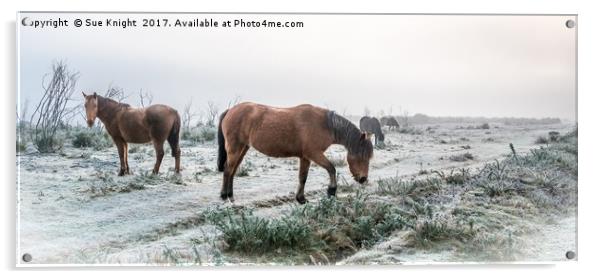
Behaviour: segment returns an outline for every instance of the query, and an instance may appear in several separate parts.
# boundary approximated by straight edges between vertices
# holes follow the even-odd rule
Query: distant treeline
[[[506,125],[552,124],[556,124],[561,123],[560,118],[527,118],[505,117],[436,117],[430,116],[423,114],[419,113],[412,116],[408,116],[408,122],[411,124],[420,124],[443,123],[484,123],[489,122],[502,123]],[[395,117],[399,120],[403,120],[403,117]]]
[[[561,118],[536,118],[514,117],[459,117],[437,116],[430,116],[420,113],[418,113],[412,116],[404,116],[394,115],[394,116],[402,126],[407,125],[437,124],[446,123],[501,123],[505,125],[528,125],[557,124],[561,123]],[[349,117],[354,121],[359,121],[360,117],[354,116]]]

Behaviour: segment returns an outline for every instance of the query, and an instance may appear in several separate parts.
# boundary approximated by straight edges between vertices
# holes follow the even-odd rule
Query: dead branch
[[[65,125],[65,121],[70,120],[69,116],[75,112],[75,108],[68,108],[67,106],[74,91],[75,86],[79,76],[79,72],[71,72],[66,64],[62,62],[55,62],[52,66],[52,75],[49,81],[45,82],[49,74],[45,75],[42,81],[42,87],[44,91],[41,99],[37,105],[31,117],[30,125],[33,125],[34,139],[34,143],[40,152],[53,152],[60,147],[56,141],[56,133],[58,128]]]
[[[208,101],[207,106],[207,118],[206,125],[212,127],[216,126],[215,125],[215,120],[217,116],[218,112],[218,108],[216,104],[211,101]]]
[[[142,108],[150,105],[151,103],[152,105],[153,98],[153,94],[148,92],[142,92],[142,88],[139,93],[140,104]]]
[[[190,129],[190,125],[192,121],[193,118],[197,116],[197,114],[193,112],[192,111],[192,100],[191,98],[185,106],[183,111],[182,118],[183,126],[186,131],[189,131]]]

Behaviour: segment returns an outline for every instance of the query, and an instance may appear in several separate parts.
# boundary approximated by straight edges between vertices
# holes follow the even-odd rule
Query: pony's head
[[[361,131],[352,123],[348,120],[332,111],[327,112],[327,125],[333,133],[334,139],[334,143],[344,145],[347,150],[347,161],[354,180],[363,184],[368,180],[369,162],[373,155],[373,146],[370,137],[367,133]]]
[[[348,150],[347,156],[347,160],[349,167],[354,179],[358,182],[362,184],[368,181],[369,164],[373,154],[373,148],[370,137],[367,133],[361,133],[359,138],[359,142],[356,143],[355,148]]]
[[[95,91],[93,95],[87,95],[83,92],[81,93],[83,94],[85,101],[84,100],[84,105],[86,112],[86,120],[89,127],[93,127],[98,111],[98,97],[96,92]]]

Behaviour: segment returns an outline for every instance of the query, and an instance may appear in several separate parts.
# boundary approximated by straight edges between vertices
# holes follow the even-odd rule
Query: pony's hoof
[[[124,176],[125,175],[125,171],[119,171],[118,176]]]
[[[332,197],[336,196],[336,192],[337,188],[328,188],[327,193],[328,197]]]
[[[307,203],[307,201],[305,197],[303,196],[296,196],[296,199],[299,204],[303,204]]]
[[[225,193],[221,193],[220,196],[221,199],[225,201],[228,199],[228,195]]]

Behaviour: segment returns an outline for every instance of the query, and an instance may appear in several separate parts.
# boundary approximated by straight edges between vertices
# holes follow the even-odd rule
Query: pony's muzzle
[[[367,177],[363,176],[365,177],[361,177],[358,179],[356,180],[361,184],[363,184],[367,181]]]
[[[88,120],[87,123],[88,127],[92,127],[94,125],[94,121]]]

